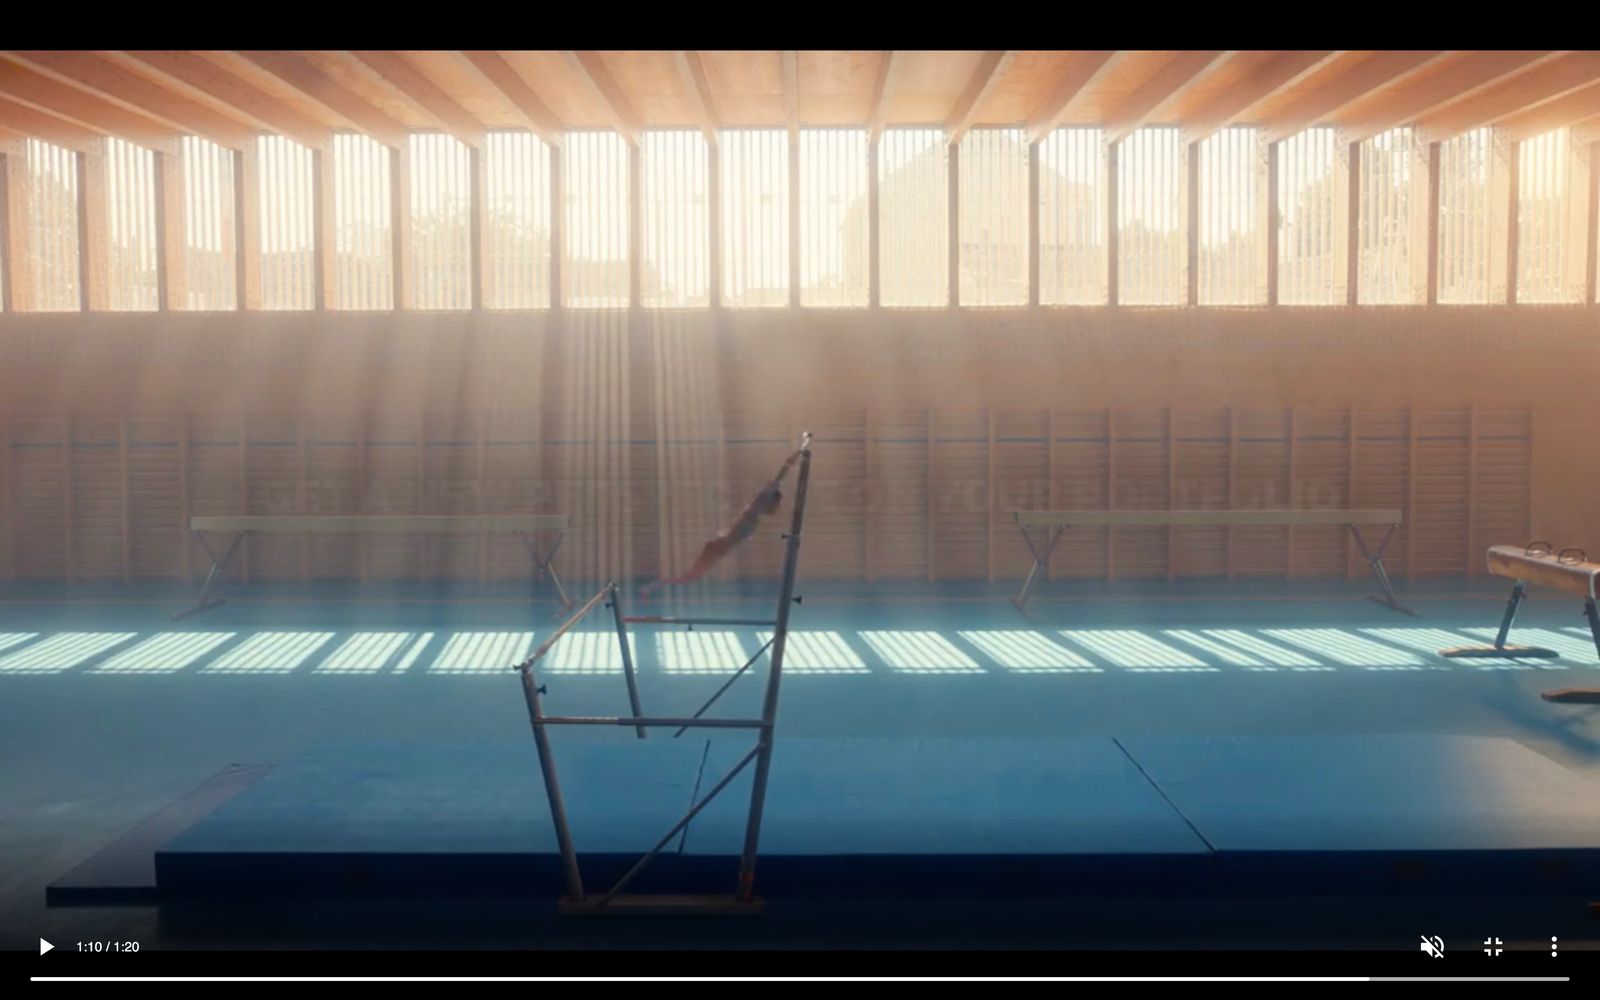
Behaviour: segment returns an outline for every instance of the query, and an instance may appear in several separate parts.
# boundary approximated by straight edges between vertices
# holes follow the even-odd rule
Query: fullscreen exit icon
[[[1497,937],[1485,938],[1484,945],[1484,954],[1495,958],[1502,953],[1502,940]]]

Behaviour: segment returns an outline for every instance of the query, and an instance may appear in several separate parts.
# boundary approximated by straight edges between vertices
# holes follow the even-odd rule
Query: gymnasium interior
[[[1600,52],[1271,50],[1057,51],[6,50],[0,61],[0,944],[40,975],[98,953],[517,952],[796,950],[1392,953],[1420,974],[1534,961],[1563,973],[1600,948],[1600,299],[1596,289]]]

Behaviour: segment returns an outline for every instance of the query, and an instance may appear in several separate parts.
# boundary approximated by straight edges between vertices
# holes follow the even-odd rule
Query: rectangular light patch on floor
[[[1348,666],[1374,668],[1417,667],[1423,663],[1416,655],[1394,647],[1366,639],[1352,632],[1328,628],[1263,630],[1264,634]]]
[[[254,635],[199,671],[203,674],[286,674],[294,672],[322,646],[334,637],[333,632],[265,632]]]
[[[1283,670],[1294,672],[1327,672],[1335,669],[1294,650],[1265,641],[1242,630],[1226,629],[1206,629],[1202,630],[1166,630],[1164,634],[1211,653],[1228,665],[1238,666],[1249,672],[1277,672]]]
[[[959,631],[958,635],[1000,666],[1011,672],[1040,673],[1090,673],[1103,672],[1100,668],[1073,651],[1037,633],[1023,630],[993,630],[989,631]]]
[[[0,633],[0,651],[16,645],[30,641],[38,637],[39,633]]]
[[[1219,672],[1219,668],[1204,662],[1185,652],[1138,631],[1130,630],[1063,630],[1060,634],[1120,668],[1132,672],[1155,672],[1194,673]]]
[[[0,674],[53,674],[65,672],[121,644],[137,637],[137,633],[84,633],[74,632],[57,634],[37,643],[22,648],[0,659]]]
[[[178,672],[193,664],[235,636],[234,632],[175,632],[157,634],[117,654],[89,671],[94,674],[169,674]]]
[[[525,659],[533,647],[534,632],[465,632],[452,635],[428,669],[427,673],[465,675],[511,675],[515,666]]]
[[[561,637],[536,667],[537,672],[572,675],[599,675],[622,674],[623,665],[618,636],[615,630],[607,631],[570,632]],[[634,635],[628,634],[630,657],[637,673],[638,667],[637,644]]]
[[[406,651],[394,668],[393,673],[399,674],[409,672],[412,667],[434,638],[434,633],[428,632],[420,634]]]
[[[938,632],[930,631],[884,631],[861,631],[860,636],[887,667],[896,672],[926,674],[966,674],[985,673],[984,669]]]
[[[656,649],[663,671],[670,674],[730,674],[739,669],[755,650],[746,648],[737,633],[729,631],[696,631],[662,632],[656,636]]]
[[[802,631],[790,630],[787,635],[783,666],[785,674],[793,673],[802,675],[833,674],[862,674],[870,672],[868,667],[849,646],[841,633],[834,631]],[[772,633],[764,632],[757,635],[758,642],[765,644],[774,637]]]
[[[404,632],[364,632],[352,635],[311,671],[317,674],[377,674],[403,648],[413,634]]]
[[[1197,648],[1231,666],[1236,666],[1255,671],[1273,671],[1277,668],[1262,661],[1235,647],[1188,630],[1170,630],[1164,630],[1163,634],[1170,638]]]

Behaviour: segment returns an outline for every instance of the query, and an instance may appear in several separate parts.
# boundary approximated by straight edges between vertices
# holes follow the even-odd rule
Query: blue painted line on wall
[[[555,439],[531,440],[492,440],[484,443],[486,447],[578,446],[599,444],[636,446],[731,445],[770,445],[791,443],[786,439],[685,439],[664,441],[656,439]],[[445,447],[458,448],[475,447],[480,443],[472,440],[395,441],[373,440],[365,442],[366,447],[416,448],[420,444],[430,448]],[[927,437],[909,438],[816,438],[818,443],[847,444],[928,444]],[[14,442],[9,447],[18,450],[61,450],[63,442]],[[116,450],[123,446],[116,442],[73,442],[67,446],[74,450]],[[129,442],[128,449],[174,449],[182,446],[178,441]],[[245,445],[250,448],[297,448],[299,441],[251,440]],[[238,449],[239,441],[202,441],[189,441],[190,449],[216,448]],[[1041,437],[995,437],[996,444],[1049,444],[1049,439]],[[358,441],[308,441],[306,446],[314,448],[356,448],[363,444]],[[1477,441],[1527,443],[1531,439],[1525,435],[1478,435]],[[1106,437],[1056,437],[1054,443],[1106,445]],[[1404,436],[1359,436],[1355,442],[1406,443],[1411,439]],[[1313,436],[1294,439],[1301,443],[1347,443],[1349,439],[1343,436]],[[934,444],[974,443],[987,445],[989,438],[955,438],[935,437]],[[1289,438],[1240,436],[1237,442],[1288,444]],[[1466,437],[1444,435],[1421,435],[1416,440],[1435,442],[1468,442]],[[1160,437],[1117,437],[1113,443],[1164,443],[1167,439]],[[1228,443],[1228,438],[1202,437],[1181,437],[1174,439],[1177,443]]]

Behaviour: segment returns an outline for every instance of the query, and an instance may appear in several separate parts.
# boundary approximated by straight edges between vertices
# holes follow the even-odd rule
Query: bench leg
[[[224,572],[243,539],[245,533],[241,531],[237,533],[223,556],[219,559],[200,532],[191,532],[212,561],[196,604],[192,607],[173,615],[172,620],[176,621],[205,611],[212,607],[227,603],[224,598],[211,596],[213,590],[220,577]]]
[[[1018,610],[1024,612],[1030,590],[1041,571],[1048,572],[1048,560],[1055,546],[1066,529],[1065,526],[1056,528],[1051,535],[1048,543],[1042,554],[1036,545],[1026,526],[1019,525],[1019,530],[1034,558],[1034,562],[1018,594],[1010,600]]]
[[[1368,599],[1398,612],[1412,616],[1417,616],[1415,611],[1399,603],[1386,570],[1382,562],[1382,556],[1399,525],[1391,525],[1375,550],[1369,550],[1357,525],[1352,524],[1348,527],[1363,557],[1368,561],[1370,569],[1382,592],[1382,595],[1370,595]]]
[[[528,533],[520,531],[515,533],[521,538],[533,561],[534,567],[534,583],[549,577],[560,599],[560,607],[556,613],[563,616],[572,608],[572,602],[554,569],[551,565],[564,537],[565,529],[557,529],[555,539],[549,551],[541,554],[537,546]]]

